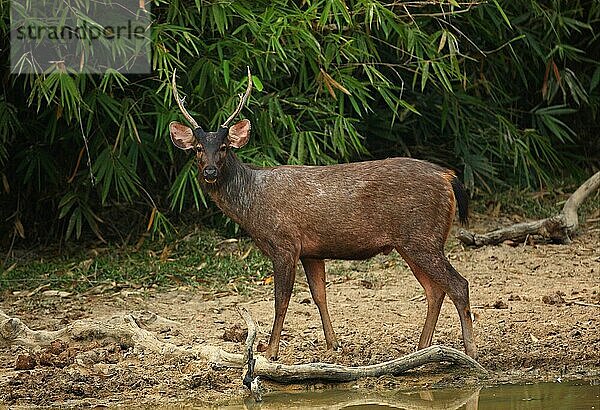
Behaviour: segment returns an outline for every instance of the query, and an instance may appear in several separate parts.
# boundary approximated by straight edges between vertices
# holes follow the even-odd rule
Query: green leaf
[[[223,74],[225,82],[226,87],[227,86],[229,85],[230,77],[230,67],[229,60],[225,60],[224,59],[222,69],[223,67]]]
[[[422,66],[421,79],[421,90],[422,92],[425,88],[426,84],[429,77],[429,72],[430,62],[426,60]]]
[[[256,88],[258,92],[262,92],[263,90],[263,86],[262,82],[258,76],[254,75],[252,77],[253,86]]]
[[[504,20],[508,27],[512,29],[512,27],[510,21],[505,12],[498,2],[497,0],[492,0],[493,4],[494,4]]]
[[[595,90],[595,89],[598,85],[600,82],[600,66],[598,66],[595,70],[591,78],[589,88],[589,93],[590,93]]]

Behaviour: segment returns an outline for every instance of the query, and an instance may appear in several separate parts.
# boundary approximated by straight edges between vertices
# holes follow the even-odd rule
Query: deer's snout
[[[203,169],[203,176],[205,181],[209,183],[213,183],[216,182],[218,175],[218,171],[217,167],[213,166],[207,166],[207,167]]]

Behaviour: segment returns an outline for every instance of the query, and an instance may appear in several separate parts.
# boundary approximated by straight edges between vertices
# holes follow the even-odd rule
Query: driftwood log
[[[129,348],[160,354],[166,357],[187,357],[191,359],[203,359],[215,366],[221,367],[242,368],[248,366],[249,378],[253,379],[258,376],[281,382],[300,382],[310,380],[316,380],[336,382],[356,380],[362,377],[375,377],[383,375],[397,375],[426,364],[436,362],[449,362],[469,367],[480,373],[486,373],[485,369],[477,362],[456,349],[437,345],[415,352],[394,360],[375,365],[352,367],[326,363],[316,363],[289,365],[272,362],[260,355],[253,357],[251,350],[246,350],[243,354],[231,353],[214,346],[206,345],[181,347],[158,339],[154,333],[141,327],[150,323],[158,323],[163,322],[172,325],[177,323],[148,312],[115,316],[105,320],[85,319],[75,321],[63,328],[55,331],[32,330],[18,318],[10,317],[0,310],[0,346],[20,345],[35,349],[50,345],[54,341],[58,339],[68,342],[109,339]],[[249,314],[243,316],[250,330],[246,348],[254,343],[255,331],[254,323]],[[249,360],[254,360],[253,365],[249,366]]]
[[[486,233],[482,234],[474,233],[461,228],[456,236],[465,244],[471,246],[477,246],[492,245],[500,243],[506,240],[518,241],[523,240],[530,235],[538,235],[559,243],[570,243],[572,235],[579,228],[579,223],[577,211],[579,207],[587,198],[591,194],[600,188],[600,172],[597,172],[579,187],[568,199],[564,205],[560,213],[551,217],[536,221],[520,223]]]

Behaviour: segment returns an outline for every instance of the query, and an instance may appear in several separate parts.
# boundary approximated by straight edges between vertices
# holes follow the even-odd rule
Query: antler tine
[[[240,101],[236,109],[227,119],[220,127],[226,128],[230,122],[238,115],[244,106],[251,92],[252,88],[252,78],[249,65],[247,68],[248,83],[247,88],[244,94],[240,96]]]
[[[174,69],[172,79],[172,85],[174,98],[175,98],[179,108],[183,115],[194,128],[199,128],[198,124],[195,120],[188,112],[185,108],[183,102],[179,97],[176,82],[176,69]]]

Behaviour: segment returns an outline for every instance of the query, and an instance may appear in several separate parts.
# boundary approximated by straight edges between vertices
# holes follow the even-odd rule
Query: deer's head
[[[183,150],[194,150],[198,162],[198,166],[204,181],[211,184],[217,181],[221,173],[221,169],[229,152],[230,148],[241,148],[248,142],[251,126],[250,121],[246,119],[242,120],[231,126],[229,125],[242,109],[252,89],[252,80],[250,70],[248,67],[248,85],[245,93],[240,96],[240,101],[234,113],[214,132],[205,132],[187,111],[178,95],[174,71],[172,80],[173,94],[182,113],[192,127],[174,121],[169,124],[171,139],[174,145]]]

